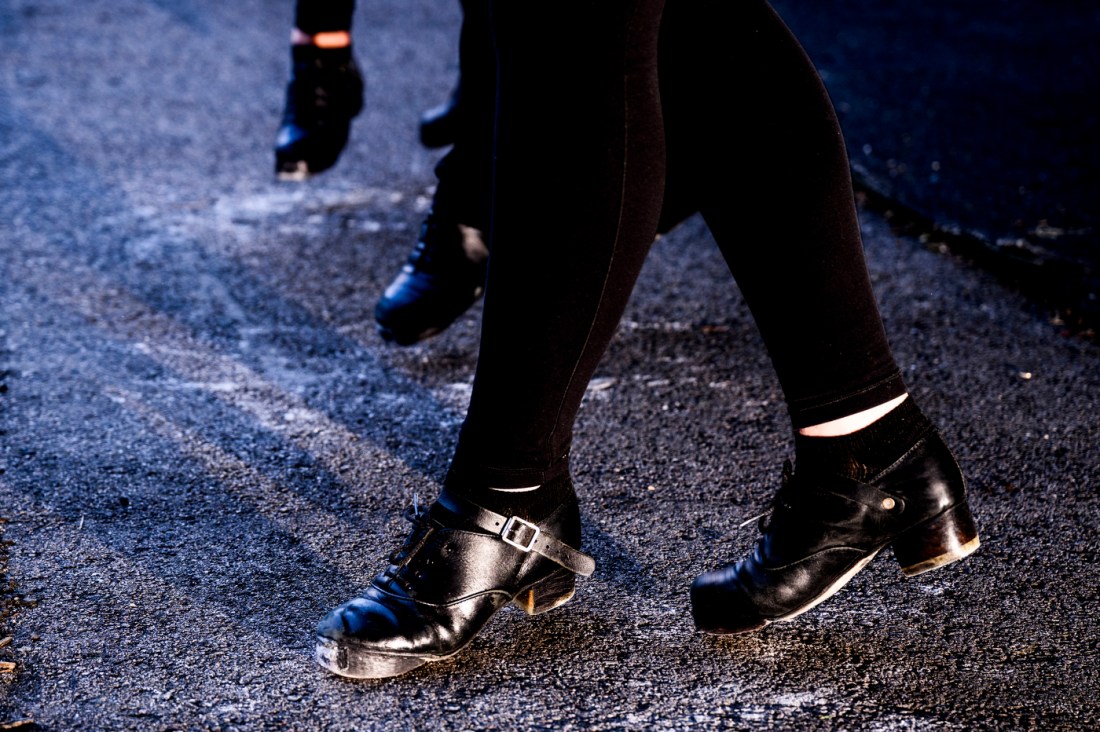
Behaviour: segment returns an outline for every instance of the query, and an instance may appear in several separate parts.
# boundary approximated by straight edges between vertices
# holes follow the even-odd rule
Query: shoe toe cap
[[[716,634],[746,633],[761,628],[769,622],[760,613],[756,605],[737,579],[737,566],[732,565],[700,575],[692,584],[691,591],[692,615],[697,629],[704,632]]]
[[[399,653],[411,653],[430,652],[436,650],[441,642],[436,631],[439,625],[421,616],[415,603],[397,601],[381,602],[369,593],[343,604],[326,615],[316,627],[316,636],[344,645],[382,652]]]
[[[473,285],[451,282],[419,272],[410,273],[402,272],[394,280],[377,303],[375,309],[375,319],[384,337],[402,344],[412,343],[443,330],[471,306],[480,294],[480,290]]]

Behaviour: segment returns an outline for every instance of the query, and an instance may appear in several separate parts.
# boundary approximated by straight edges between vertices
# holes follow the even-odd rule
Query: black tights
[[[295,8],[295,27],[309,35],[314,35],[321,32],[342,31],[347,31],[351,29],[355,4],[355,0],[297,0]]]
[[[459,44],[459,79],[454,93],[458,120],[455,143],[434,169],[439,183],[433,201],[433,210],[442,220],[467,225],[488,233],[492,199],[494,121],[496,101],[497,61],[489,20],[489,0],[461,0],[463,15]]]
[[[471,404],[447,482],[513,487],[541,484],[567,471],[573,423],[587,384],[612,337],[658,227],[667,170],[677,202],[702,212],[755,317],[780,379],[795,428],[830,420],[900,397],[905,389],[888,347],[866,271],[843,142],[831,104],[814,69],[791,34],[763,0],[670,0],[663,22],[660,85],[657,66],[658,32],[665,0],[561,0],[534,14],[522,3],[492,3],[492,26],[498,52],[499,72],[490,264],[480,355]]]

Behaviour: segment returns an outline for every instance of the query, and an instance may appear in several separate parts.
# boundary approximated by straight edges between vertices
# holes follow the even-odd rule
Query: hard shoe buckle
[[[506,523],[500,534],[502,541],[526,553],[530,553],[542,530],[536,525],[517,516],[512,516]]]

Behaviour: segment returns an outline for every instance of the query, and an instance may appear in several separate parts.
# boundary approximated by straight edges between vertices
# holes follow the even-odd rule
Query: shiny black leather
[[[354,58],[348,49],[320,49],[308,45],[292,46],[292,72],[287,87],[284,112],[276,140],[275,161],[276,174],[282,179],[301,179],[328,169],[334,165],[347,142],[351,121],[362,110],[364,85],[362,77]]]
[[[421,143],[424,147],[431,149],[444,147],[454,144],[458,136],[458,93],[457,88],[447,101],[424,112],[419,121],[419,135]]]
[[[404,266],[382,295],[375,307],[375,317],[380,335],[386,340],[402,345],[409,345],[441,332],[477,301],[484,289],[488,260],[488,251],[476,230],[447,221],[429,213],[421,228],[419,240]]]
[[[694,620],[698,629],[714,633],[738,633],[756,630],[773,621],[789,619],[831,596],[883,548],[893,543],[917,544],[918,559],[940,560],[929,569],[961,558],[977,547],[977,536],[966,505],[964,479],[956,462],[936,431],[930,431],[896,463],[864,483],[833,475],[786,475],[753,554],[744,560],[701,575],[693,583],[691,593]],[[961,532],[959,537],[930,536],[928,546],[921,545],[925,533]]]
[[[526,552],[475,524],[464,502],[444,492],[429,510],[411,516],[415,525],[403,547],[390,557],[389,566],[378,575],[363,594],[333,610],[318,625],[315,657],[321,665],[337,674],[357,678],[379,678],[401,674],[428,662],[445,659],[464,648],[496,612],[536,585],[564,586],[552,606],[563,603],[572,593],[573,572],[535,551]],[[538,526],[542,532],[572,547],[580,546],[580,523],[576,500],[571,496]],[[531,613],[547,609],[527,607]]]

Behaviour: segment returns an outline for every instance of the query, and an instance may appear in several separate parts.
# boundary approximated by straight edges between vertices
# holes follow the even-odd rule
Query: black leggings
[[[346,31],[351,29],[355,4],[355,0],[297,0],[295,8],[295,27],[307,34],[312,35],[322,32],[339,31]]]
[[[657,67],[658,33],[665,0],[562,0],[533,15],[524,3],[492,3],[492,26],[498,52],[499,73],[490,264],[480,353],[472,399],[448,480],[503,487],[538,485],[567,471],[573,423],[587,385],[619,321],[658,226],[667,171],[682,205],[701,210],[755,317],[779,377],[795,428],[843,417],[906,393],[877,311],[865,265],[845,151],[835,115],[819,77],[794,38],[764,0],[669,0],[662,31],[661,84]]]
[[[461,0],[463,15],[459,44],[459,80],[454,92],[457,120],[455,143],[434,169],[439,182],[433,201],[433,210],[442,220],[464,224],[488,233],[492,203],[492,190],[495,106],[496,102],[497,62],[489,18],[489,0]]]

